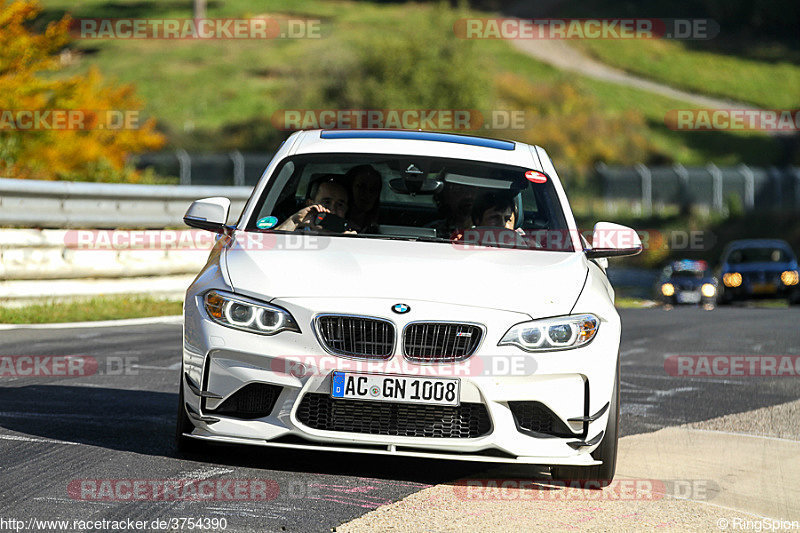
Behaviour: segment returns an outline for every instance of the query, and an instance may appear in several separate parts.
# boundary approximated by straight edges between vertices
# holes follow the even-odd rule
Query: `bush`
[[[594,98],[582,92],[572,85],[564,82],[553,84],[533,84],[511,73],[500,75],[497,80],[498,102],[499,107],[524,111],[525,130],[508,130],[501,133],[524,142],[543,146],[565,174],[581,177],[586,176],[596,163],[601,161],[612,164],[632,164],[650,159],[656,154],[655,148],[647,139],[645,121],[641,114],[629,111],[620,116],[610,116],[602,112]]]
[[[436,109],[447,110],[486,109],[492,101],[492,80],[487,67],[478,59],[479,54],[473,52],[474,42],[458,39],[452,30],[454,22],[460,17],[459,12],[440,4],[432,8],[409,9],[406,20],[390,34],[379,35],[369,32],[340,32],[343,36],[326,39],[310,57],[314,58],[297,70],[298,85],[284,99],[287,108],[332,109]]]
[[[135,128],[102,128],[98,126],[100,117],[111,111],[117,116],[127,112],[129,117],[141,110],[143,105],[130,85],[114,85],[106,82],[95,68],[85,74],[66,78],[56,76],[62,68],[61,53],[69,42],[69,17],[50,23],[42,34],[31,31],[28,26],[42,10],[33,0],[23,0],[9,4],[0,0],[0,108],[3,112],[0,122],[0,176],[7,177],[45,179],[77,179],[91,181],[138,181],[140,175],[126,164],[128,153],[158,149],[163,145],[163,137],[156,132],[154,120],[143,121]],[[80,111],[84,127],[69,129],[49,123],[40,129],[17,129],[22,122],[18,117],[22,111],[45,112]]]

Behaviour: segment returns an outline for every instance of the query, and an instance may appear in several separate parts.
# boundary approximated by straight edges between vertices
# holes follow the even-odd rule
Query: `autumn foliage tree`
[[[593,97],[581,91],[573,85],[565,82],[549,84],[533,84],[514,74],[507,73],[497,77],[498,107],[522,111],[524,115],[524,129],[503,132],[499,135],[546,147],[550,155],[564,174],[579,181],[588,174],[597,162],[628,165],[661,156],[647,137],[645,120],[639,112],[629,111],[618,116],[605,113]]]
[[[94,67],[85,74],[64,75],[62,53],[71,40],[69,16],[50,23],[42,33],[34,32],[30,26],[42,10],[34,0],[21,0],[9,3],[0,0],[0,177],[102,181],[139,181],[140,175],[126,164],[127,154],[158,149],[164,144],[164,137],[155,130],[155,121],[140,119],[143,102],[135,96],[134,86],[108,83]],[[47,118],[46,111],[61,113],[70,111],[81,120],[71,128],[46,119],[31,127],[31,120],[21,121],[20,116],[28,118],[36,112]],[[109,116],[126,116],[125,123],[115,120],[109,123]]]

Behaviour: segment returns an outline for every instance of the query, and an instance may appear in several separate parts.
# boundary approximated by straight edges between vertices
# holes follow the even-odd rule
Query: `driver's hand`
[[[330,213],[330,210],[319,204],[316,204],[302,209],[296,213],[291,217],[297,228],[302,229],[307,228],[318,231],[324,229],[313,222],[318,213]]]

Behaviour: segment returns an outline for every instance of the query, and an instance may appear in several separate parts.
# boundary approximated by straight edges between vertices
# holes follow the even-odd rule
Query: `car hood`
[[[581,253],[474,247],[470,249],[446,243],[290,234],[256,234],[237,231],[226,248],[224,260],[232,287],[237,292],[261,299],[308,297],[362,298],[367,297],[393,298],[400,302],[407,300],[427,300],[450,304],[498,309],[526,313],[536,318],[570,313],[582,289],[588,272],[588,262]],[[258,245],[252,242],[254,236],[260,237]]]

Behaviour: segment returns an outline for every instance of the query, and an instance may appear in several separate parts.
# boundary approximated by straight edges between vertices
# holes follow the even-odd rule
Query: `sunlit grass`
[[[182,302],[178,301],[153,298],[148,296],[123,295],[121,296],[107,296],[65,301],[50,301],[18,307],[14,306],[0,305],[0,323],[11,324],[32,324],[78,322],[123,319],[160,316],[178,315],[182,313]]]

